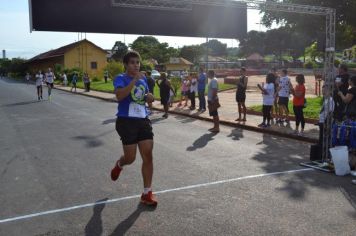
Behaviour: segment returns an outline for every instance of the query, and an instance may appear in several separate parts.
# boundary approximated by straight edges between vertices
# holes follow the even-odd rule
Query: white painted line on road
[[[160,194],[197,188],[205,187],[213,185],[223,184],[243,180],[255,178],[267,177],[270,176],[287,174],[314,170],[310,168],[306,168],[304,169],[300,169],[287,171],[268,173],[256,175],[246,176],[217,181],[187,186],[158,191],[154,193],[158,195]],[[26,215],[15,217],[0,220],[0,224],[10,222],[41,216],[46,215],[64,212],[70,211],[83,208],[92,207],[98,205],[111,203],[138,198],[142,195],[133,195],[130,196],[118,198],[102,201],[91,203],[80,205],[64,208],[52,210]]]

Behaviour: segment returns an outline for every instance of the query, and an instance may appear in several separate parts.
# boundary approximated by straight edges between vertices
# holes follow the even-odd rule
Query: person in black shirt
[[[151,73],[152,72],[148,71],[147,70],[146,75],[148,87],[150,93],[154,94],[155,80],[151,77]]]
[[[340,96],[338,95],[340,91],[345,97],[347,93],[349,86],[349,78],[348,69],[346,65],[340,65],[339,70],[339,75],[336,77],[335,82],[335,88],[333,93],[333,97],[335,104],[335,108],[333,116],[335,120],[339,122],[343,121],[343,119],[345,115],[345,104],[342,100]]]
[[[151,73],[152,72],[148,71],[145,73],[146,75],[148,88],[150,93],[153,95],[154,95],[155,80],[152,78]],[[150,107],[150,112],[149,112],[151,115],[152,103],[148,103],[149,109]]]
[[[236,97],[236,101],[238,104],[238,118],[234,121],[246,121],[246,108],[245,104],[246,96],[246,91],[248,82],[248,78],[246,75],[246,70],[243,66],[240,71],[241,76],[240,77],[237,84]],[[243,113],[243,118],[241,117],[242,115]]]
[[[352,119],[356,119],[356,76],[354,76],[349,79],[349,83],[351,87],[347,92],[346,97],[340,90],[338,94],[340,96],[342,100],[346,105],[346,114],[347,118]]]
[[[156,81],[156,82],[160,89],[161,104],[164,106],[164,110],[165,114],[161,117],[168,118],[169,102],[170,97],[170,93],[171,89],[173,92],[173,89],[171,85],[169,79],[168,81],[166,73],[162,73],[160,79]],[[162,82],[159,82],[160,81]]]
[[[349,87],[349,81],[350,75],[348,73],[348,67],[346,65],[342,64],[339,67],[339,76],[337,77],[340,77],[342,81],[343,85],[343,88],[344,86],[347,90]]]

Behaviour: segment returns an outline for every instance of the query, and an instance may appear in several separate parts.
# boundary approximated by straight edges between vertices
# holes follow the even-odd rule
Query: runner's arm
[[[244,86],[243,84],[245,90],[246,88],[247,90],[248,78],[246,75],[244,82]]]
[[[344,103],[349,104],[352,100],[354,96],[353,94],[349,93],[346,94],[346,96],[340,91],[338,94],[341,98]]]
[[[117,88],[115,89],[115,93],[116,97],[119,102],[126,98],[130,93],[134,86],[138,80],[138,78],[136,78],[132,80],[129,85],[123,88]]]

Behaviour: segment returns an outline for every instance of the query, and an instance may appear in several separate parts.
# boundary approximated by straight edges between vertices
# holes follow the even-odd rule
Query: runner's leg
[[[123,166],[132,164],[135,161],[137,149],[137,144],[133,144],[131,145],[123,145],[124,155],[122,156],[121,157],[119,161],[120,167],[124,167]]]
[[[142,174],[143,178],[144,188],[151,188],[152,183],[153,169],[153,157],[152,153],[153,149],[153,140],[143,140],[138,143],[139,150],[143,161],[142,166]]]

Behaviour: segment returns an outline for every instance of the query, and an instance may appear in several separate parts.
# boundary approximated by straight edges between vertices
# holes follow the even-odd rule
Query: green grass
[[[114,89],[112,82],[110,80],[107,84],[103,81],[98,81],[100,82],[91,82],[91,89],[94,90],[98,91],[107,92],[113,93]],[[235,85],[223,84],[219,84],[219,91],[228,89],[236,87]],[[159,87],[157,85],[154,87],[154,91],[155,99],[160,99],[159,91]],[[84,88],[84,86],[83,82],[78,82],[77,85],[78,88]],[[181,90],[179,89],[178,88],[177,97],[176,99],[180,98]]]
[[[320,97],[316,97],[318,98],[307,98],[307,106],[304,110],[304,116],[307,118],[318,119],[321,107],[322,102],[322,98]],[[254,106],[248,108],[254,111],[262,112],[262,105],[257,105],[259,106]],[[289,102],[289,105],[290,115],[294,115],[292,102]]]

